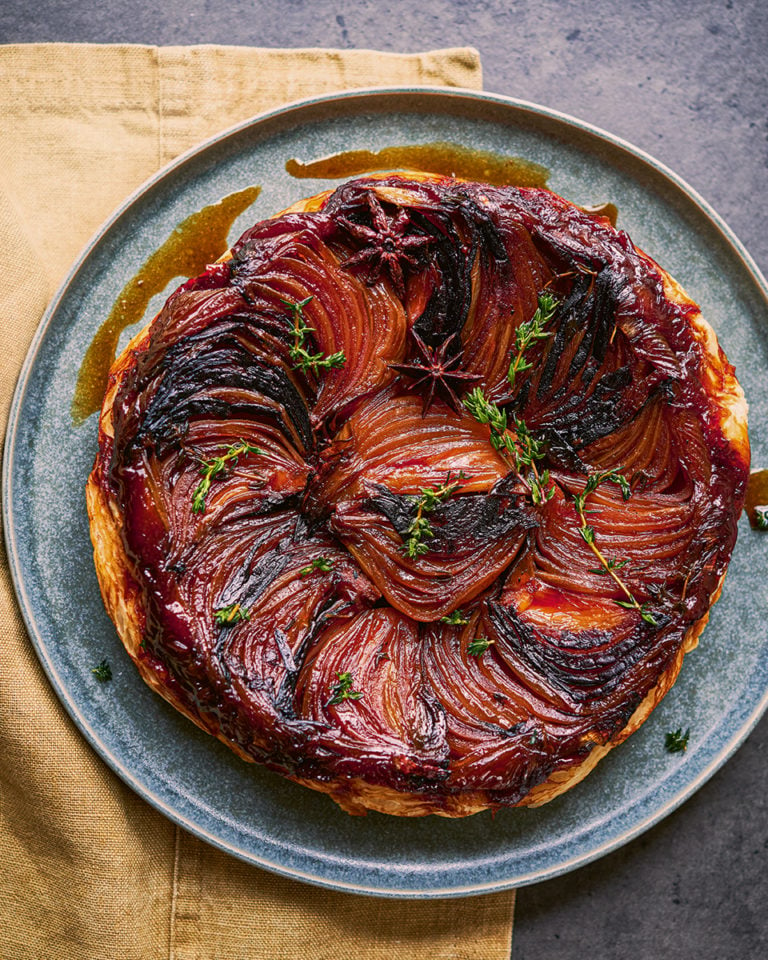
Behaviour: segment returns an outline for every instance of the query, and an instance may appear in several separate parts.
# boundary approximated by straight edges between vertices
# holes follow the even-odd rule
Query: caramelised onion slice
[[[438,620],[483,591],[511,563],[527,532],[538,523],[518,481],[508,482],[509,466],[488,442],[487,430],[465,411],[456,414],[440,402],[424,415],[419,399],[391,388],[362,403],[325,452],[322,479],[312,490],[318,503],[333,511],[329,522],[332,529],[393,607],[420,621]],[[455,487],[452,496],[429,510],[429,529],[415,546],[408,530],[423,510],[424,491],[437,489]]]
[[[348,777],[356,777],[393,786],[412,784],[415,778],[442,781],[446,776],[445,716],[441,706],[412,664],[420,659],[421,638],[417,624],[393,610],[377,609],[363,612],[349,622],[329,629],[314,647],[301,669],[296,686],[297,709],[300,715],[325,727],[318,734],[318,746],[338,754],[339,772]]]
[[[341,265],[341,257],[322,238],[333,228],[322,220],[317,225],[303,219],[297,232],[261,239],[255,230],[246,234],[236,249],[231,265],[233,283],[255,311],[284,321],[294,346],[301,340],[292,330],[298,329],[300,318],[310,329],[313,342],[322,356],[343,355],[343,360],[319,379],[318,393],[313,405],[313,422],[317,428],[347,402],[381,385],[391,378],[385,363],[402,358],[405,350],[406,322],[402,304],[386,287],[361,284]],[[294,307],[303,304],[299,318]],[[312,376],[317,370],[302,368]]]
[[[545,802],[579,781],[607,751],[636,729],[674,681],[685,653],[695,645],[725,576],[745,488],[749,455],[743,394],[713,334],[683,290],[621,232],[545,190],[492,187],[443,178],[392,175],[356,180],[247,231],[225,258],[182,286],[118,360],[101,416],[99,453],[87,488],[96,563],[106,605],[143,677],[171,703],[243,756],[330,795],[348,811],[461,816],[488,808]]]

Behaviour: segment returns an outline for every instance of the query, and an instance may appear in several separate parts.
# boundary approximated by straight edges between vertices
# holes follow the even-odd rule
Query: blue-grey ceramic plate
[[[96,449],[96,416],[76,427],[69,416],[75,382],[86,349],[123,286],[186,215],[252,184],[264,185],[261,195],[234,225],[231,241],[249,224],[333,183],[293,179],[284,168],[288,157],[310,160],[351,149],[445,140],[533,160],[550,169],[550,188],[580,204],[617,203],[620,227],[683,283],[715,328],[740,377],[755,417],[768,412],[767,286],[743,248],[710,208],[671,172],[637,150],[607,134],[549,110],[496,96],[458,91],[415,89],[352,93],[309,101],[262,116],[206,143],[167,168],[127,201],[87,247],[45,316],[24,366],[12,409],[4,465],[4,502],[7,543],[20,604],[33,642],[55,690],[92,746],[140,795],[191,832],[245,860],[296,878],[349,891],[408,898],[468,895],[526,884],[568,871],[619,846],[657,822],[696,790],[740,744],[767,705],[766,578],[753,573],[765,567],[766,540],[743,523],[725,588],[698,650],[687,659],[678,683],[643,728],[573,791],[543,808],[478,815],[463,821],[347,816],[325,797],[242,761],[175,712],[142,684],[103,609],[93,569],[83,489]],[[664,732],[691,725],[690,746],[683,756],[664,751]],[[98,684],[90,669],[104,657],[111,662],[114,680]],[[754,437],[755,462],[768,463],[764,432]]]

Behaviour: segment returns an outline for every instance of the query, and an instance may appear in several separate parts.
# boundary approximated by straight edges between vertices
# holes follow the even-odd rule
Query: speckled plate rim
[[[202,839],[242,859],[278,873],[321,886],[377,896],[411,898],[438,898],[475,895],[522,886],[560,875],[592,861],[627,843],[663,819],[699,789],[726,761],[744,741],[768,706],[768,679],[763,693],[746,712],[735,707],[725,718],[722,742],[693,776],[671,777],[664,798],[640,817],[635,810],[622,810],[614,830],[599,829],[591,847],[571,857],[560,856],[557,861],[512,875],[495,874],[489,878],[447,885],[430,882],[429,868],[404,882],[374,883],[362,874],[349,881],[328,874],[324,867],[325,861],[287,866],[279,858],[223,840],[218,834],[163,801],[148,783],[134,776],[133,770],[110,752],[99,732],[59,674],[36,616],[35,601],[27,589],[27,576],[16,539],[15,464],[25,453],[17,447],[20,418],[38,355],[70,286],[104,237],[130,208],[143,196],[196,157],[248,129],[275,120],[287,121],[314,106],[332,109],[334,104],[381,102],[382,98],[458,103],[471,101],[510,108],[511,112],[545,118],[575,133],[601,141],[647,167],[679,191],[683,198],[703,215],[744,269],[768,312],[768,284],[745,247],[713,208],[676,173],[645,152],[598,127],[558,111],[515,98],[458,88],[396,87],[346,91],[298,101],[237,124],[181,155],[136,189],[104,223],[83,250],[48,307],[38,327],[21,370],[10,410],[3,457],[2,486],[4,534],[13,583],[27,630],[42,665],[56,693],[79,730],[99,755],[132,789],[170,819]]]

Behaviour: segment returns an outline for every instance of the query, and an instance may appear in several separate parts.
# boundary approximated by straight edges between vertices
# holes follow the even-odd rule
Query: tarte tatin
[[[240,755],[330,796],[348,812],[460,817],[490,808],[545,803],[580,781],[608,751],[638,729],[675,680],[685,654],[697,644],[731,558],[749,467],[746,402],[712,330],[680,286],[619,229],[544,189],[499,187],[439,177],[386,175],[356,179],[250,228],[221,260],[181,286],[115,362],[100,419],[99,450],[87,489],[96,567],[107,610],[142,677],[161,696]]]

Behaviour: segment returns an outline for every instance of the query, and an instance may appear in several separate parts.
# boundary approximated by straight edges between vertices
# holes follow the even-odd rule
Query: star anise
[[[342,268],[355,270],[361,268],[366,283],[374,284],[386,270],[398,295],[402,299],[405,294],[404,265],[418,266],[418,258],[413,254],[431,241],[429,236],[409,235],[405,232],[410,223],[410,214],[402,207],[393,217],[389,218],[373,192],[366,194],[371,213],[371,228],[339,216],[338,221],[352,236],[363,244],[360,250],[341,263]]]
[[[421,414],[425,416],[438,392],[455,412],[460,412],[462,408],[459,394],[464,392],[470,385],[482,379],[480,375],[467,373],[456,369],[460,365],[462,358],[461,351],[450,354],[450,347],[456,336],[455,333],[446,338],[437,348],[431,348],[412,330],[413,337],[421,356],[414,358],[414,362],[401,364],[391,363],[388,366],[400,374],[413,379],[413,383],[409,385],[412,389],[428,383]]]

